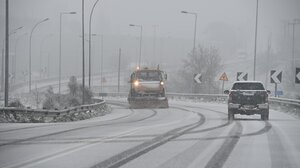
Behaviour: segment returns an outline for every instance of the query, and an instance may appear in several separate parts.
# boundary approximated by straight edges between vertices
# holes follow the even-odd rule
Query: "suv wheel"
[[[232,110],[228,109],[228,120],[230,121],[234,120],[234,112],[233,114]]]
[[[269,110],[264,110],[262,114],[261,115],[261,120],[269,120]]]

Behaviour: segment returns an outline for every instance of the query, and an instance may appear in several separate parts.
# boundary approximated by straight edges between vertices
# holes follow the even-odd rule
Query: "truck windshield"
[[[264,90],[264,88],[262,84],[260,83],[235,83],[232,88],[232,90]]]
[[[161,80],[161,76],[160,72],[154,71],[153,72],[149,71],[140,71],[142,72],[137,72],[137,78],[141,80],[155,81],[159,81]]]

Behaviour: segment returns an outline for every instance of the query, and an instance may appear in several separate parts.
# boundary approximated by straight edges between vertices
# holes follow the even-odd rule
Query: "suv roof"
[[[265,90],[263,83],[259,81],[236,81],[238,82],[234,82],[232,86],[232,90]]]
[[[236,81],[233,83],[261,83],[262,85],[262,82],[260,81]]]

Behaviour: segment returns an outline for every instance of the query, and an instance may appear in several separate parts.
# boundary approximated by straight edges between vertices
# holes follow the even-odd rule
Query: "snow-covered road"
[[[300,121],[294,117],[274,110],[270,110],[270,121],[261,121],[259,116],[235,116],[238,118],[229,124],[227,120],[227,109],[226,104],[210,103],[196,103],[180,101],[170,101],[170,109],[129,109],[125,99],[110,99],[106,102],[111,104],[113,111],[105,116],[82,121],[63,123],[29,124],[12,123],[8,124],[0,123],[0,167],[83,167],[122,167],[131,168],[160,167],[181,168],[192,167],[196,168],[205,167],[300,167]]]

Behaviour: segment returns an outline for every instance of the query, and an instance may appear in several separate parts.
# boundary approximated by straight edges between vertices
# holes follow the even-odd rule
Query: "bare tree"
[[[193,52],[189,53],[187,57],[188,58],[184,60],[184,65],[182,69],[178,72],[180,77],[180,81],[177,81],[177,88],[182,92],[206,93],[217,93],[218,91],[218,86],[216,80],[215,80],[218,73],[222,68],[221,63],[220,65],[221,59],[218,52],[218,50],[214,47],[212,47],[206,48],[202,46],[198,46],[193,55]],[[196,74],[201,72],[202,76],[201,84],[196,84],[193,80],[194,74]]]

